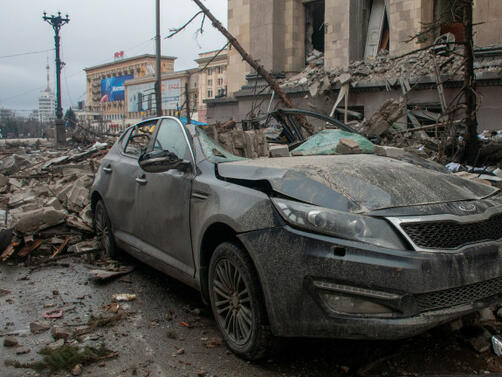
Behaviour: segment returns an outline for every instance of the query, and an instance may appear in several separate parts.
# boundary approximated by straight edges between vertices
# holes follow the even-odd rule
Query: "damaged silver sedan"
[[[96,229],[108,254],[112,256],[120,249],[200,290],[204,301],[209,303],[228,348],[246,359],[259,359],[268,351],[273,337],[328,337],[362,339],[394,339],[412,336],[444,322],[502,301],[502,196],[496,188],[463,179],[447,173],[427,161],[412,157],[398,159],[375,155],[375,145],[337,121],[319,115],[317,119],[333,127],[313,136],[295,149],[293,141],[300,133],[295,123],[299,113],[282,111],[274,114],[294,156],[277,158],[245,159],[233,155],[209,138],[203,127],[183,124],[176,118],[164,117],[147,120],[126,130],[103,160],[92,189],[92,203]],[[332,141],[346,138],[354,140],[360,147],[356,154],[337,154]]]

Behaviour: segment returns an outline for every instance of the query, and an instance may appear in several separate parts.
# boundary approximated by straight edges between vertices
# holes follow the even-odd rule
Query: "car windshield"
[[[195,127],[195,132],[199,139],[203,153],[210,162],[217,163],[235,161],[240,160],[244,160],[244,158],[235,155],[231,153],[225,149],[215,141],[211,138],[207,134],[202,127],[198,126],[199,127]]]

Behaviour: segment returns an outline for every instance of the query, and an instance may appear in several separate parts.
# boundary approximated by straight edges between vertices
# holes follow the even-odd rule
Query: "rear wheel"
[[[263,357],[270,350],[272,337],[268,326],[266,312],[261,289],[258,278],[253,265],[247,253],[234,243],[224,242],[217,247],[212,256],[209,268],[209,291],[212,310],[218,326],[228,347],[236,354],[248,360],[255,360]]]
[[[110,219],[109,218],[103,201],[99,200],[96,204],[94,215],[94,228],[97,238],[101,245],[103,250],[103,257],[115,258],[117,254],[117,250],[113,236]]]

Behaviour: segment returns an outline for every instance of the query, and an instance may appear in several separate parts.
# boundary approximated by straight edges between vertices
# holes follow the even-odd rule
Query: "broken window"
[[[156,120],[151,122],[142,123],[134,127],[128,137],[127,142],[124,152],[131,155],[138,156],[147,149],[151,137],[155,129],[157,121]]]
[[[324,53],[324,43],[325,25],[324,21],[325,9],[325,0],[317,0],[315,1],[307,2],[305,5],[305,58],[307,59],[316,50]]]
[[[442,117],[442,109],[440,103],[420,103],[418,104],[407,104],[408,111],[407,116],[408,120],[407,124],[408,128],[419,128],[432,125],[439,123]],[[434,137],[436,133],[436,128],[426,129],[425,131],[429,136]]]
[[[439,35],[450,33],[454,34],[456,42],[463,42],[464,38],[463,15],[462,0],[434,0],[434,20],[438,25]]]
[[[204,154],[209,161],[214,163],[227,162],[239,160],[242,160],[243,158],[234,155],[228,151],[210,137],[208,135],[204,130],[203,127],[196,127],[196,133],[199,138],[201,148]]]
[[[373,0],[371,6],[371,10],[370,14],[364,55],[365,59],[374,57],[381,53],[390,49],[390,34],[388,17],[385,0]]]

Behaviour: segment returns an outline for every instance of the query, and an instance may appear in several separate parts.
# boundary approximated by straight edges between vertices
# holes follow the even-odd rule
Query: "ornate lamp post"
[[[61,102],[61,83],[60,76],[62,67],[64,64],[60,59],[60,38],[59,34],[61,27],[69,22],[69,18],[67,14],[64,19],[59,11],[57,16],[51,15],[49,18],[44,11],[43,14],[43,20],[49,23],[52,27],[55,34],[54,39],[55,43],[56,63],[56,99],[57,103],[56,110],[56,144],[60,146],[65,144],[66,140],[63,116],[63,112]]]

